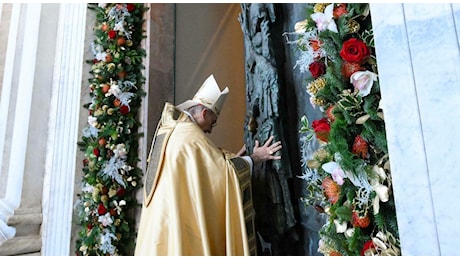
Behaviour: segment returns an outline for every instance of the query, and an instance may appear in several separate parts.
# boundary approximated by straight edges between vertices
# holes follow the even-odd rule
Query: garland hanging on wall
[[[369,5],[364,3],[332,4],[318,3],[308,5],[306,19],[297,23],[294,28],[295,32],[285,34],[289,36],[296,35],[297,39],[287,42],[296,46],[301,53],[295,67],[310,74],[306,81],[306,90],[310,96],[310,102],[313,107],[318,107],[323,113],[323,118],[313,121],[311,125],[305,115],[301,121],[301,133],[308,136],[305,142],[316,143],[316,149],[311,155],[303,151],[303,160],[307,170],[301,178],[305,179],[310,196],[303,198],[306,204],[314,207],[326,216],[326,224],[320,229],[318,251],[325,255],[400,255],[400,246],[394,201],[383,113],[380,103],[381,97]]]
[[[146,54],[140,43],[145,37],[143,27],[144,20],[143,16],[147,8],[142,4],[109,4],[88,4],[88,9],[95,12],[96,18],[94,29],[94,39],[90,45],[94,59],[86,61],[92,65],[90,72],[89,86],[91,102],[83,106],[89,110],[88,123],[83,130],[82,140],[77,144],[84,153],[82,185],[81,193],[79,193],[75,209],[80,227],[76,244],[76,255],[128,255],[133,253],[136,237],[134,211],[139,205],[135,197],[136,192],[140,186],[142,171],[138,166],[138,144],[141,134],[137,132],[140,125],[138,115],[142,98],[146,94],[142,88],[145,81],[142,71],[144,67],[142,61]]]

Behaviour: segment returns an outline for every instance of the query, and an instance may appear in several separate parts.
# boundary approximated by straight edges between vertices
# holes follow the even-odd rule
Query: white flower
[[[389,193],[389,188],[386,186],[382,184],[378,184],[378,185],[373,186],[374,191],[378,194],[377,195],[382,202],[387,202],[389,200],[389,196],[388,191]]]
[[[345,233],[345,237],[350,238],[352,237],[355,231],[355,228],[349,228],[345,231],[344,235]]]
[[[322,165],[323,170],[324,170],[329,173],[330,173],[334,181],[339,185],[343,185],[344,181],[345,176],[346,177],[344,172],[341,168],[339,164],[333,161],[327,163]]]
[[[120,20],[122,21],[120,21],[117,23],[115,25],[113,29],[113,30],[120,31],[124,31],[124,27],[123,25],[124,21]]]
[[[97,120],[97,118],[92,116],[88,116],[88,124],[94,127],[96,127],[98,123]]]
[[[127,149],[126,151],[125,146],[122,142],[120,145],[119,143],[113,151],[116,157],[125,158],[127,154]]]
[[[374,83],[374,81],[377,81],[377,74],[374,73],[369,71],[357,71],[350,76],[350,83],[352,83],[355,89],[359,91],[358,95],[362,96],[366,96],[369,94]]]
[[[114,202],[113,200],[113,204],[114,204],[118,214],[120,214],[122,210],[121,207],[121,206],[125,206],[126,205],[126,201],[125,200],[121,200],[119,203],[115,200]]]
[[[112,84],[110,87],[110,88],[106,94],[104,95],[107,97],[111,95],[118,96],[121,92],[121,91],[118,85],[116,84]]]
[[[107,53],[105,52],[99,52],[101,53],[97,53],[95,56],[96,59],[100,61],[105,61],[107,56]]]
[[[342,222],[337,219],[334,219],[334,223],[336,228],[336,232],[339,233],[344,233],[347,229],[347,223],[346,221],[342,221]]]
[[[330,4],[325,8],[324,13],[318,12],[312,14],[311,17],[314,22],[315,20],[318,30],[319,31],[325,31],[326,29],[336,33],[338,33],[337,26],[333,18],[333,9],[334,5]]]
[[[84,184],[86,185],[82,188],[82,192],[92,193],[94,188],[95,187],[87,183]]]
[[[105,213],[107,214],[98,217],[98,222],[100,222],[103,226],[107,226],[112,224],[113,222],[112,218],[111,217],[110,213]]]

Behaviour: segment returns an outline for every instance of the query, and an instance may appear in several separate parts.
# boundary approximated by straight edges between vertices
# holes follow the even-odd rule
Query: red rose
[[[128,114],[130,110],[128,106],[122,105],[120,108],[120,112],[123,116],[124,115]]]
[[[97,210],[99,215],[104,215],[107,211],[107,210],[102,203],[100,204],[99,205]]]
[[[336,4],[338,5],[334,7],[333,14],[334,18],[336,19],[343,15],[348,13],[346,6],[346,4],[344,3],[339,3],[341,4]]]
[[[343,45],[340,54],[343,60],[353,63],[359,63],[361,62],[370,55],[370,51],[367,45],[361,40],[354,38],[352,38],[343,43]]]
[[[135,10],[135,5],[131,3],[129,3],[126,5],[126,9],[129,11],[127,12],[131,12]]]
[[[323,62],[319,61],[315,61],[309,65],[309,70],[314,78],[317,78],[322,75],[325,74],[326,70],[325,64]]]
[[[123,188],[119,188],[117,191],[117,196],[122,197],[124,196],[126,190]]]
[[[314,130],[318,139],[322,141],[327,142],[328,140],[330,130],[330,126],[328,120],[325,118],[323,118],[319,120],[314,120],[312,123],[312,127]]]
[[[115,30],[112,30],[108,31],[108,36],[110,39],[114,39],[116,37],[117,33]]]

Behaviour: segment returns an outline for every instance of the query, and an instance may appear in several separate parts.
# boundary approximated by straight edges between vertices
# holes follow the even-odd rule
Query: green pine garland
[[[363,3],[331,4],[320,3],[307,5],[305,31],[298,31],[299,39],[299,51],[312,56],[312,60],[325,62],[327,69],[323,75],[307,77],[307,91],[312,98],[310,102],[324,111],[324,117],[320,120],[314,120],[311,129],[304,124],[309,121],[303,118],[301,133],[316,133],[320,145],[315,154],[311,155],[311,159],[305,158],[307,167],[305,177],[310,195],[303,200],[309,205],[322,208],[328,219],[327,223],[321,228],[319,251],[326,255],[400,255],[399,237],[391,181],[391,174],[388,161],[388,152],[383,114],[379,103],[381,99],[369,6]],[[364,72],[370,83],[364,87],[350,78]],[[308,41],[321,42],[320,47],[322,52],[318,52],[315,45],[309,46]],[[349,51],[343,46],[354,41],[356,45]],[[332,23],[336,26],[337,30],[332,27]]]
[[[76,244],[76,255],[131,255],[134,249],[136,237],[134,211],[140,205],[136,200],[135,195],[141,185],[142,171],[138,166],[138,148],[139,138],[143,135],[137,131],[142,124],[138,121],[138,114],[145,91],[142,88],[145,81],[142,71],[144,67],[142,62],[146,54],[140,43],[146,37],[143,30],[144,14],[147,9],[143,4],[111,4],[88,4],[88,9],[95,12],[94,39],[91,45],[94,58],[86,62],[91,65],[89,84],[91,102],[83,106],[89,110],[88,124],[83,131],[82,139],[78,144],[85,157],[83,164],[82,188],[75,207],[79,229]]]

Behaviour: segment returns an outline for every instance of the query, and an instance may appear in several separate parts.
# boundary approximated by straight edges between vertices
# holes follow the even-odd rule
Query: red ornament
[[[99,145],[101,146],[105,146],[106,144],[107,143],[105,138],[103,137],[101,137],[98,141]]]
[[[95,148],[93,149],[93,153],[97,158],[99,156],[100,152],[101,151],[97,148]]]
[[[121,105],[121,99],[120,101],[117,97],[113,102],[113,104],[116,108],[117,107]]]
[[[106,84],[105,83],[102,87],[102,89],[101,89],[104,94],[108,92],[110,88],[110,85]]]
[[[117,40],[117,45],[121,46],[125,44],[126,40],[125,41],[124,37],[119,37]]]
[[[107,31],[108,29],[108,25],[105,23],[101,25],[101,30],[103,31]]]

